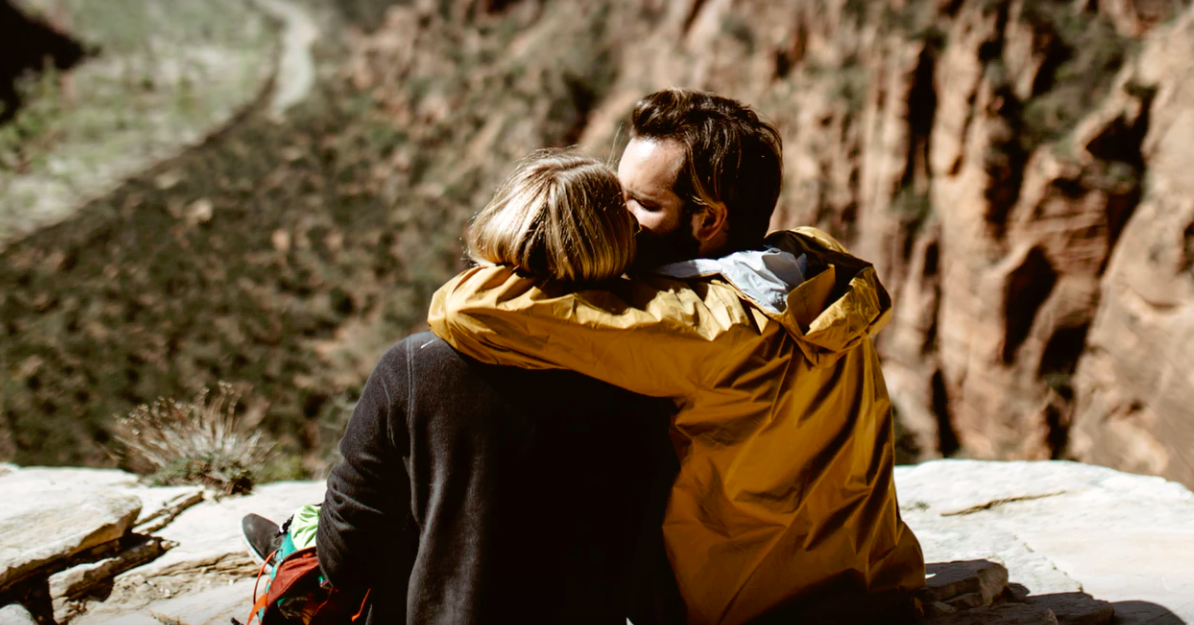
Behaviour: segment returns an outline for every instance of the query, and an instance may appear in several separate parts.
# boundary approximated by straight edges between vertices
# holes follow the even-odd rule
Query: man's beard
[[[671,230],[661,234],[642,228],[636,236],[637,252],[632,271],[638,273],[646,272],[662,265],[696,258],[699,254],[700,244],[691,231],[681,223]]]

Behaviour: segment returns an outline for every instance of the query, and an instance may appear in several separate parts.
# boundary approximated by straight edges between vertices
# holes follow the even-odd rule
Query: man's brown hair
[[[728,223],[728,252],[761,247],[778,199],[782,180],[782,141],[776,127],[760,118],[749,106],[732,99],[690,89],[668,89],[648,95],[637,103],[632,114],[633,138],[674,139],[684,146],[685,160],[672,190],[685,202],[686,215],[698,206],[719,202],[726,206]]]

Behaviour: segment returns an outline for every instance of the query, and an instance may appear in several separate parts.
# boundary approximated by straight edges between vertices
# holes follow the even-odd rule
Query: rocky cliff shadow
[[[975,560],[928,563],[926,567],[926,586],[918,595],[924,609],[926,625],[956,625],[980,623],[1016,623],[1022,625],[1046,624],[1075,625],[1178,625],[1185,622],[1166,607],[1146,601],[1122,601],[1113,603],[1096,598],[1083,592],[1033,594],[1033,590],[1021,584],[1008,582],[1008,571],[1003,565],[989,560]]]

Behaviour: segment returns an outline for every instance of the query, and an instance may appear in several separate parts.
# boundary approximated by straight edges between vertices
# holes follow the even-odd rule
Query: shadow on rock
[[[1181,625],[1187,623],[1167,608],[1160,605],[1143,601],[1120,601],[1113,604],[1118,624],[1145,625]]]
[[[1143,601],[1125,601],[1113,603],[1095,598],[1083,592],[1070,592],[1034,595],[1030,589],[1020,584],[1008,583],[1008,571],[1002,564],[983,559],[975,560],[930,563],[926,565],[926,586],[918,595],[926,617],[923,622],[934,625],[1000,624],[1007,625],[1176,625],[1184,623],[1178,616],[1163,606]]]

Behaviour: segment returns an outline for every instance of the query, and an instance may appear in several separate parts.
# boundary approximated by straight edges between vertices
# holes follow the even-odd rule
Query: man
[[[691,623],[804,622],[899,622],[913,614],[910,592],[924,584],[924,562],[916,539],[900,518],[893,483],[893,420],[872,337],[887,321],[891,302],[869,266],[822,232],[809,229],[765,235],[779,193],[782,155],[779,134],[747,107],[730,99],[693,91],[667,90],[643,98],[633,112],[633,133],[618,169],[628,206],[641,225],[639,278],[598,291],[573,291],[518,275],[504,267],[478,267],[463,274],[436,293],[429,320],[433,331],[462,352],[485,362],[534,368],[568,368],[643,394],[673,398],[679,407],[672,429],[682,465],[673,487],[663,527],[667,552]]]

